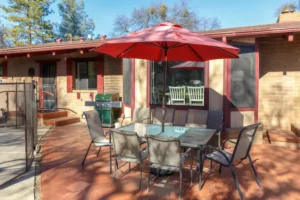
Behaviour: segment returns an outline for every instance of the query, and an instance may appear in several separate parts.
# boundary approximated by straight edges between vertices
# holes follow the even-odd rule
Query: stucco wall
[[[224,70],[224,60],[222,59],[218,59],[220,60],[213,60],[209,62],[209,110],[223,111],[223,90]]]
[[[147,62],[149,61],[138,59],[136,59],[135,62],[135,106],[138,107],[147,107]]]

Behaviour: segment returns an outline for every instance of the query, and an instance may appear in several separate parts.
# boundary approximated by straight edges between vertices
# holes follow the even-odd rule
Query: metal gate
[[[1,108],[0,117],[0,178],[0,185],[5,183],[25,172],[30,169],[34,156],[34,152],[37,141],[37,114],[36,91],[36,82],[34,81],[28,83],[0,83],[0,110]]]

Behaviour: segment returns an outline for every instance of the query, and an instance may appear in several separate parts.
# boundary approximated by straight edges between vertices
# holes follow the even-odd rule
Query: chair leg
[[[150,190],[150,164],[148,164],[148,178],[147,189],[148,194]]]
[[[142,161],[140,164],[140,184],[139,189],[141,189],[142,183]]]
[[[97,152],[97,157],[98,157],[101,150],[101,148],[100,146],[98,153]]]
[[[114,183],[116,178],[116,172],[117,166],[116,162],[117,164],[117,159],[115,159],[114,166]]]
[[[90,142],[92,143],[90,143],[87,151],[83,160],[82,165],[83,167],[84,164],[89,151],[93,141]]]
[[[128,162],[129,170],[130,172],[131,168],[131,164],[132,163]]]
[[[191,177],[190,184],[194,183],[193,182],[193,158],[192,149],[190,152],[190,172],[191,176],[190,179]]]
[[[241,199],[243,199],[243,195],[240,189],[237,178],[233,169],[233,166],[231,165],[229,165],[229,167],[231,171],[233,178],[235,182],[235,184]]]
[[[183,198],[182,197],[182,170],[180,170],[180,190],[179,199]]]
[[[212,160],[210,160],[210,168],[212,171]]]
[[[253,171],[256,179],[256,181],[259,187],[262,188],[262,186],[259,179],[256,171],[254,165],[250,156],[249,154],[248,157]]]

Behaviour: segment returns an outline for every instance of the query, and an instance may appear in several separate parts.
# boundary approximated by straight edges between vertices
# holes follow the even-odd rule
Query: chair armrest
[[[144,120],[148,120],[150,118],[145,118],[139,121],[142,123],[143,123]]]
[[[209,145],[206,145],[205,148],[209,148],[210,149],[218,152],[224,157],[225,157],[226,160],[229,164],[230,162],[230,161],[224,152],[221,152],[223,151],[218,149],[218,148],[213,147]],[[206,157],[206,156],[207,155],[203,156]]]
[[[188,157],[189,152],[190,154],[191,148],[188,148],[185,152],[183,156],[186,157]]]

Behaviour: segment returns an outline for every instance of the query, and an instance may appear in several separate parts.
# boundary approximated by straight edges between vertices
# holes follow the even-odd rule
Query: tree
[[[188,4],[188,0],[181,0],[180,3],[175,4],[171,5],[167,5],[161,1],[154,3],[148,7],[143,7],[138,9],[134,9],[130,17],[123,15],[117,16],[114,22],[114,26],[113,31],[114,31],[113,36],[121,36],[129,33],[135,31],[149,27],[165,21],[170,21],[168,22],[179,24],[186,28],[194,31],[199,30],[215,29],[220,28],[220,21],[216,18],[211,18],[199,17],[196,13]]]
[[[59,12],[60,16],[62,17],[62,21],[59,25],[59,33],[60,37],[61,37],[68,40],[70,37],[74,39],[75,40],[79,39],[79,37],[83,37],[93,33],[95,26],[93,20],[89,18],[87,14],[84,9],[84,2],[85,1],[81,0],[78,2],[75,0],[62,0],[62,2],[58,4]]]
[[[6,14],[5,18],[12,23],[12,27],[7,29],[7,34],[10,39],[14,45],[20,45],[47,42],[53,40],[53,27],[49,20],[47,20],[44,18],[53,12],[50,10],[50,6],[55,0],[8,0],[8,6],[1,5],[0,8],[4,10]]]
[[[0,48],[2,48],[6,47],[11,46],[11,45],[8,39],[7,38],[7,31],[5,26],[1,24],[1,20],[0,22]]]
[[[275,12],[275,15],[276,17],[280,15],[282,11],[287,10],[292,11],[290,10],[296,11],[300,11],[300,0],[296,1],[291,1],[283,4],[279,6]]]

